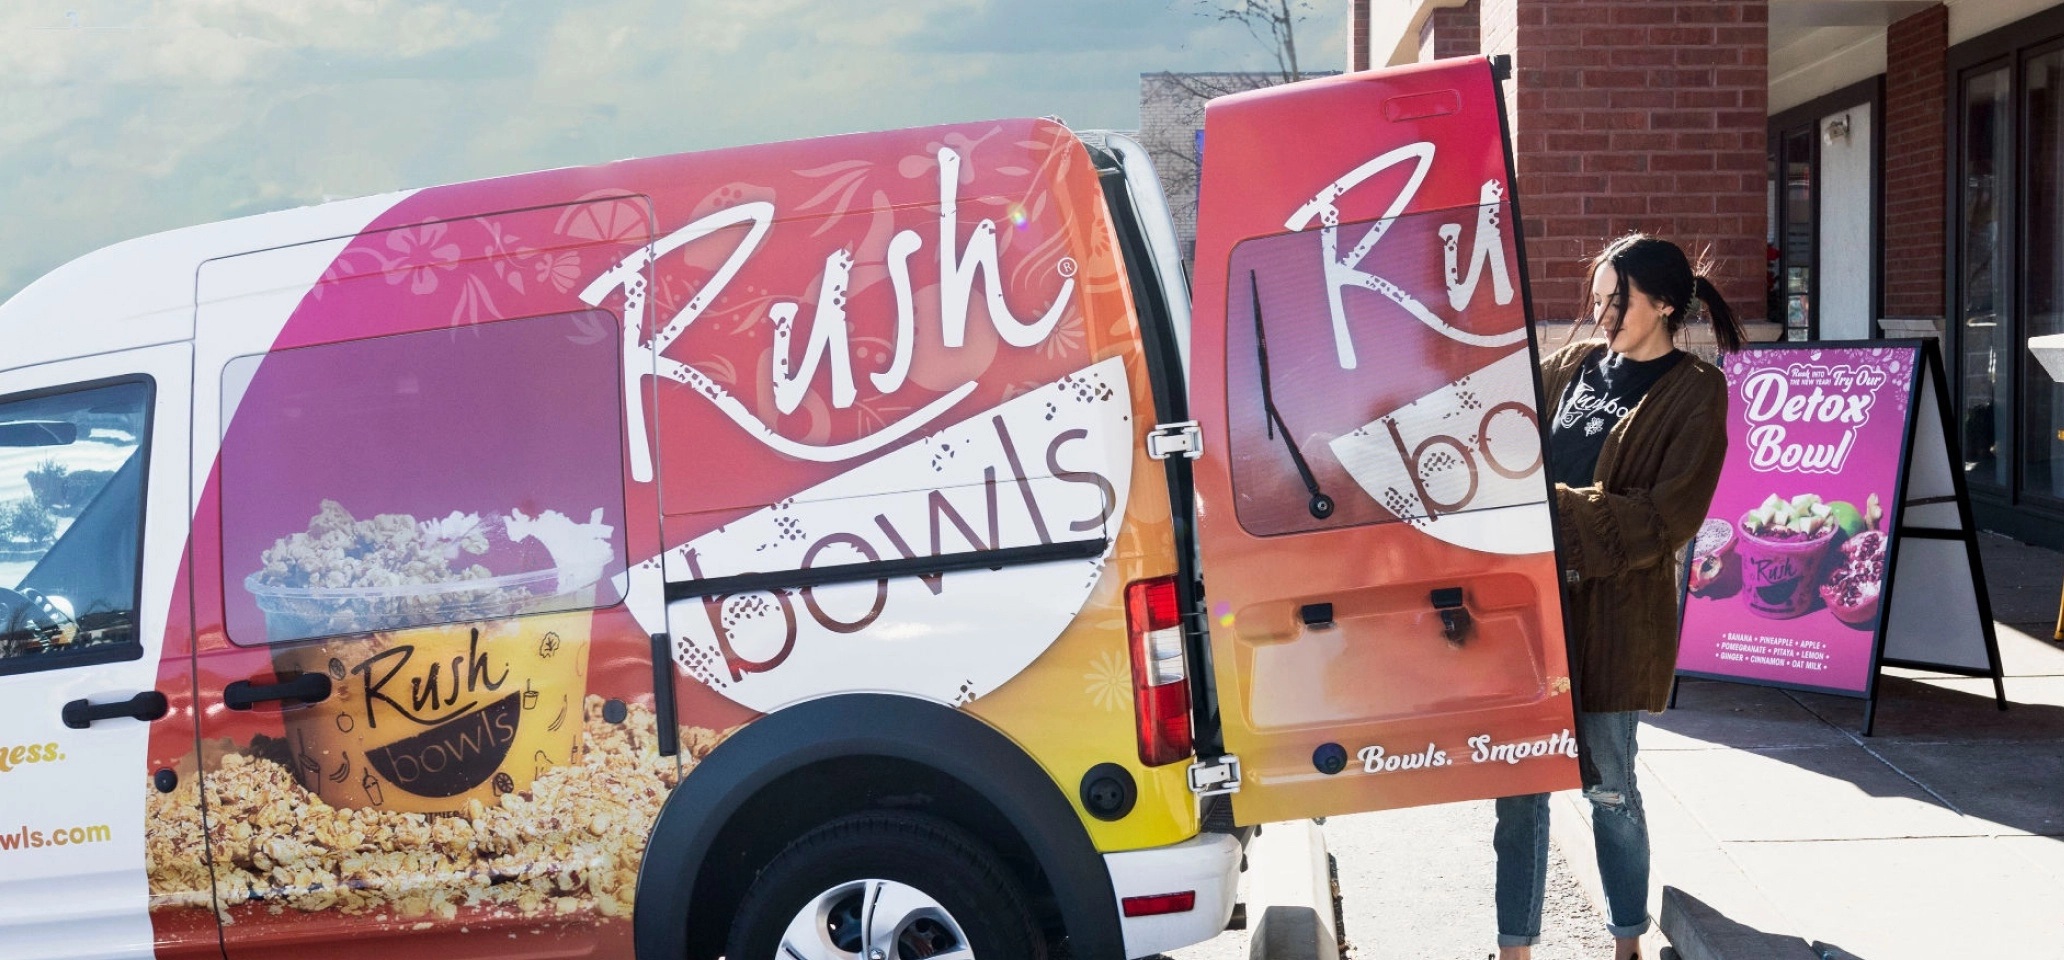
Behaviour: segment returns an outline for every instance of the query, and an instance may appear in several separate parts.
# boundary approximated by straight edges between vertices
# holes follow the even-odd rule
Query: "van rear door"
[[[1571,701],[1540,415],[1541,400],[1499,90],[1489,60],[1477,58],[1317,80],[1223,98],[1207,107],[1197,253],[1192,410],[1206,437],[1196,472],[1199,530],[1225,748],[1241,762],[1234,814],[1241,824],[1569,788],[1577,784]]]

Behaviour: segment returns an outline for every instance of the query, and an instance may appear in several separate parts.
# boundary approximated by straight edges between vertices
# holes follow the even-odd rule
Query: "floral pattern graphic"
[[[1118,710],[1129,706],[1132,698],[1132,677],[1130,667],[1125,658],[1114,650],[1105,650],[1096,657],[1083,677],[1086,682],[1084,691],[1096,706],[1106,711]]]
[[[430,222],[415,228],[405,228],[389,232],[385,246],[399,254],[394,259],[382,261],[389,285],[407,282],[411,293],[421,296],[433,293],[438,289],[438,271],[449,272],[455,270],[461,249],[457,243],[445,242],[447,224]]]

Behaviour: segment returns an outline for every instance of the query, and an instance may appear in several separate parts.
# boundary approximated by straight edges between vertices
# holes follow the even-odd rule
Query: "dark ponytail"
[[[1704,304],[1719,352],[1730,353],[1740,351],[1746,340],[1744,332],[1732,310],[1704,273],[1693,274],[1693,296]]]
[[[1613,239],[1588,266],[1585,289],[1588,293],[1600,267],[1610,264],[1619,278],[1614,302],[1624,305],[1632,287],[1672,308],[1667,317],[1668,332],[1674,337],[1690,317],[1693,299],[1702,303],[1713,330],[1718,350],[1723,353],[1739,351],[1747,339],[1731,308],[1708,278],[1709,262],[1704,255],[1695,267],[1680,248],[1672,242],[1638,232]]]

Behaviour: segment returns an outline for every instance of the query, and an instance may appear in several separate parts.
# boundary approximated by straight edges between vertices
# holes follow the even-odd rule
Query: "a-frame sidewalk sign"
[[[2006,709],[2002,669],[1966,485],[1955,445],[1941,359],[1933,340],[1760,343],[1720,358],[1729,388],[1728,455],[1708,518],[1686,553],[1677,676],[1726,680],[1866,699],[1862,733],[1869,736],[1874,724],[1879,675],[1885,665],[1992,679],[1999,708]]]

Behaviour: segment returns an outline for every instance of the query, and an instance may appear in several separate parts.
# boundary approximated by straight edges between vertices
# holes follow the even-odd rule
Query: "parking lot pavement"
[[[1348,955],[1352,960],[1476,960],[1495,951],[1494,860],[1490,841],[1494,820],[1493,803],[1484,801],[1329,818],[1324,828],[1328,847],[1338,863]],[[1609,955],[1611,943],[1602,920],[1578,884],[1567,859],[1558,848],[1552,854],[1543,921],[1543,943],[1534,950],[1537,960],[1574,960]],[[1249,943],[1244,931],[1229,931],[1212,941],[1172,953],[1169,960],[1247,960]]]

